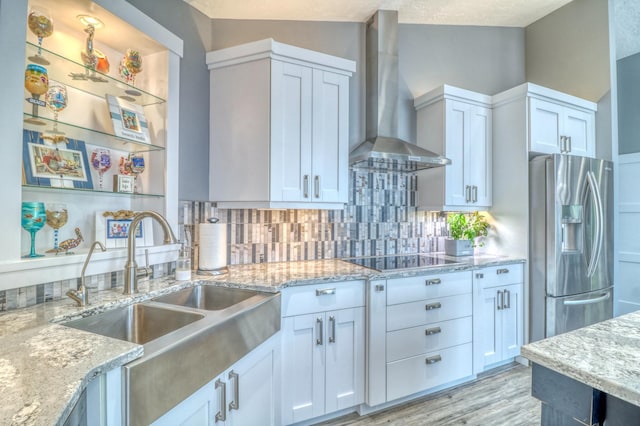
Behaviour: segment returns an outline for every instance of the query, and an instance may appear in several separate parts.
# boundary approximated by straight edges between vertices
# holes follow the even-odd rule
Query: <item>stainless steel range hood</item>
[[[397,138],[398,63],[398,11],[378,10],[367,23],[366,44],[366,121],[367,139],[351,150],[349,161],[352,166],[382,170],[414,171],[446,165],[452,163],[449,159]]]

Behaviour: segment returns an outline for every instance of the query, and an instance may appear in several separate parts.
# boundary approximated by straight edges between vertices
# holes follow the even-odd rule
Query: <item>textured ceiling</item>
[[[230,19],[329,21],[364,22],[378,9],[398,10],[400,23],[491,26],[525,27],[572,0],[184,0],[211,18]]]

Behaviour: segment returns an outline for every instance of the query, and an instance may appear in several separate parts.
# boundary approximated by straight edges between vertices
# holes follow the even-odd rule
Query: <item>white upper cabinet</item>
[[[461,211],[481,210],[488,209],[492,203],[492,121],[491,98],[488,96],[445,85],[415,99],[414,104],[417,111],[417,141],[419,146],[443,155],[451,160],[451,164],[444,167],[430,169],[418,172],[418,205],[421,210]]]
[[[280,43],[268,39],[207,53],[207,61],[211,74],[210,169],[210,199],[223,208],[342,208],[348,199],[348,168],[349,78],[355,70],[355,62],[341,58]]]
[[[527,110],[528,138],[528,149],[531,154],[550,154],[559,153],[590,157],[595,157],[595,113],[598,107],[595,103],[560,92],[529,83],[521,85],[494,96],[494,102],[496,106],[514,101],[523,102]]]

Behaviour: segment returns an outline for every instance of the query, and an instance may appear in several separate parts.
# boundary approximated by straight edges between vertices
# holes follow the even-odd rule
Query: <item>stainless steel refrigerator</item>
[[[530,162],[530,327],[530,340],[534,341],[562,333],[613,317],[613,167],[610,161],[558,154],[533,158]]]

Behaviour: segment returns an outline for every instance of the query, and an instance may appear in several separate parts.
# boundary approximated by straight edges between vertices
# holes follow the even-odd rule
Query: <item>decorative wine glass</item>
[[[25,73],[25,88],[32,96],[31,98],[27,98],[27,101],[32,104],[32,117],[24,120],[32,124],[43,125],[46,123],[38,119],[38,106],[45,106],[46,102],[39,99],[41,95],[47,93],[49,85],[48,74],[46,68],[35,64],[28,64]]]
[[[135,76],[142,71],[142,59],[140,54],[137,50],[127,49],[125,56],[122,59],[119,68],[120,75],[124,78],[127,84],[134,86],[135,84]],[[133,89],[128,89],[124,92],[132,96],[141,96],[141,92]]]
[[[129,157],[129,168],[131,172],[134,176],[134,193],[138,193],[137,184],[138,175],[142,173],[145,169],[145,163],[144,158],[142,154],[136,153],[131,153]]]
[[[46,224],[54,229],[54,245],[53,249],[57,251],[59,247],[58,245],[59,229],[67,223],[68,217],[68,213],[67,208],[65,204],[57,203],[52,203],[47,205],[46,214]]]
[[[99,175],[99,185],[101,191],[103,188],[103,173],[110,169],[111,165],[111,159],[109,150],[104,148],[98,148],[93,151],[91,158],[91,163],[93,168],[98,171]]]
[[[60,135],[64,134],[64,132],[58,131],[57,127],[58,121],[58,113],[66,108],[68,104],[68,99],[67,90],[65,86],[61,84],[55,83],[52,85],[50,85],[46,95],[47,106],[53,111],[54,115],[54,125],[52,130],[47,132]]]
[[[29,60],[35,63],[43,65],[48,65],[51,63],[42,56],[42,44],[43,38],[51,36],[53,32],[53,22],[50,13],[45,9],[37,7],[33,7],[29,12],[28,19],[28,28],[38,37],[38,51],[36,55],[28,57]]]
[[[35,235],[44,225],[46,221],[46,213],[44,203],[40,202],[22,202],[22,211],[21,222],[22,228],[29,232],[31,237],[30,253],[22,257],[27,258],[43,257],[44,255],[36,254],[35,249]]]

